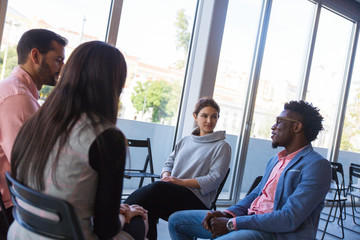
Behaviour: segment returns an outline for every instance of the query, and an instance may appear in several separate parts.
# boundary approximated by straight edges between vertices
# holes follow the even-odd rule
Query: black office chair
[[[356,220],[355,211],[357,211],[356,209],[356,205],[355,198],[360,199],[360,192],[358,191],[359,189],[357,186],[357,184],[360,180],[360,165],[358,168],[356,165],[352,165],[349,169],[349,180],[348,193],[346,194],[350,195],[352,209],[353,221],[355,224],[360,226],[360,223],[357,223]]]
[[[6,212],[6,209],[2,198],[2,194],[0,192],[0,207],[4,221],[7,227],[7,229],[10,225],[10,220]]]
[[[11,177],[10,173],[6,171],[6,179],[14,206],[13,211],[14,219],[22,226],[28,230],[37,234],[47,237],[57,239],[85,240],[82,230],[75,212],[71,204],[64,200],[49,196],[31,189],[21,184]],[[50,219],[46,217],[36,214],[24,207],[24,203],[33,207],[40,209],[45,212],[50,213],[57,216],[57,220]]]
[[[230,168],[229,168],[225,176],[220,185],[218,189],[215,197],[212,203],[211,202],[211,206],[210,209],[215,210],[216,210],[216,203],[219,196],[224,186],[230,172]]]
[[[141,169],[125,169],[124,177],[129,179],[133,177],[140,178],[141,178],[139,184],[139,188],[143,186],[144,177],[145,178],[151,178],[151,181],[154,182],[156,178],[160,178],[160,175],[154,173],[153,163],[152,156],[150,139],[148,138],[145,140],[140,140],[128,139],[128,147],[131,148],[146,148],[147,150],[147,155],[145,159],[143,168]],[[148,166],[150,171],[151,172],[147,172]]]
[[[246,192],[246,196],[250,194],[258,185],[261,181],[262,180],[262,176],[257,176],[259,177],[256,177],[249,189],[247,193]]]
[[[216,202],[219,196],[226,181],[230,171],[230,168],[229,168],[221,184],[220,185],[216,195],[216,197],[212,203],[210,209],[215,210],[216,210]],[[248,191],[246,195],[246,196],[250,194],[260,182],[262,180],[262,176],[257,176],[259,177],[256,177]]]
[[[341,193],[341,198],[344,199],[346,198],[347,190],[347,186],[346,188],[344,173],[343,166],[341,163],[335,162],[330,162],[332,167],[336,169],[337,179],[338,177],[339,183],[339,189],[342,194]],[[343,219],[346,219],[346,203],[345,205],[346,200],[342,200],[341,202],[343,203],[342,208],[344,211],[343,215],[342,213]],[[332,181],[330,188],[330,191],[335,192],[337,188],[335,181]],[[335,212],[334,213],[333,218],[329,221],[332,222],[335,220],[339,204],[336,204]],[[327,219],[323,219],[321,220],[325,220]]]
[[[360,191],[360,182],[353,182],[348,186],[351,186],[351,188],[348,187],[347,191],[349,191],[351,189],[359,189]],[[351,167],[358,168],[360,168],[360,164],[351,163],[350,166]],[[360,213],[360,210],[357,210],[355,207],[355,211],[359,213]],[[349,175],[350,173],[350,168],[349,169]]]
[[[323,232],[322,238],[320,239],[324,239],[325,234],[327,234],[333,236],[337,238],[344,239],[344,230],[343,215],[342,217],[343,211],[343,207],[345,203],[347,200],[347,198],[342,196],[342,192],[339,186],[339,184],[337,172],[337,167],[333,165],[332,168],[332,180],[335,185],[335,189],[330,189],[328,193],[325,198],[325,201],[331,203],[331,206],[329,212],[327,215],[326,223],[324,229],[318,229],[318,230]],[[336,203],[336,210],[339,206],[339,214],[338,223],[337,223],[341,228],[342,233],[341,237],[329,232],[327,232],[327,227],[330,221],[330,217],[331,217],[335,218],[336,216],[331,214],[335,205]]]

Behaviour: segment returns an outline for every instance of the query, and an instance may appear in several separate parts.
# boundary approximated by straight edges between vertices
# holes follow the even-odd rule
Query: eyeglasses
[[[296,123],[301,123],[300,121],[293,119],[285,117],[276,117],[276,121],[275,125],[278,126],[281,122],[279,121],[288,121]]]

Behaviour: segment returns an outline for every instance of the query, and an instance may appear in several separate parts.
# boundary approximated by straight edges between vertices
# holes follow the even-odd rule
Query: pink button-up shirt
[[[248,215],[255,214],[263,214],[268,213],[273,211],[274,201],[276,189],[279,179],[283,171],[290,161],[296,156],[298,152],[302,150],[302,148],[286,156],[286,149],[278,153],[279,162],[275,166],[272,171],[262,191],[262,194],[255,199],[248,210]]]
[[[12,204],[5,180],[5,172],[10,170],[10,158],[12,147],[19,130],[25,121],[33,115],[37,111],[40,106],[37,100],[40,97],[36,86],[29,74],[19,67],[15,67],[10,76],[0,82],[0,189],[6,209],[7,208],[13,205]]]

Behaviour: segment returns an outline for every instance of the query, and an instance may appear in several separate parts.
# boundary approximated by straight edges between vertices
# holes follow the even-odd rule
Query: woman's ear
[[[197,122],[197,116],[194,112],[193,115],[193,116],[196,122]]]

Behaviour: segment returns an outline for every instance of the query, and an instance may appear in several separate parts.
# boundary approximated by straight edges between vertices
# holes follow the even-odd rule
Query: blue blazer
[[[277,239],[315,239],[319,220],[320,213],[324,205],[324,199],[329,189],[331,180],[331,166],[329,161],[313,150],[310,143],[294,157],[286,167],[280,176],[276,190],[274,202],[274,210],[270,213],[254,215],[247,215],[247,211],[253,201],[259,196],[269,177],[272,170],[278,161],[278,155],[272,157],[268,163],[262,180],[256,188],[246,197],[228,209],[236,215],[236,229],[252,229],[267,232],[271,232],[276,233]]]

